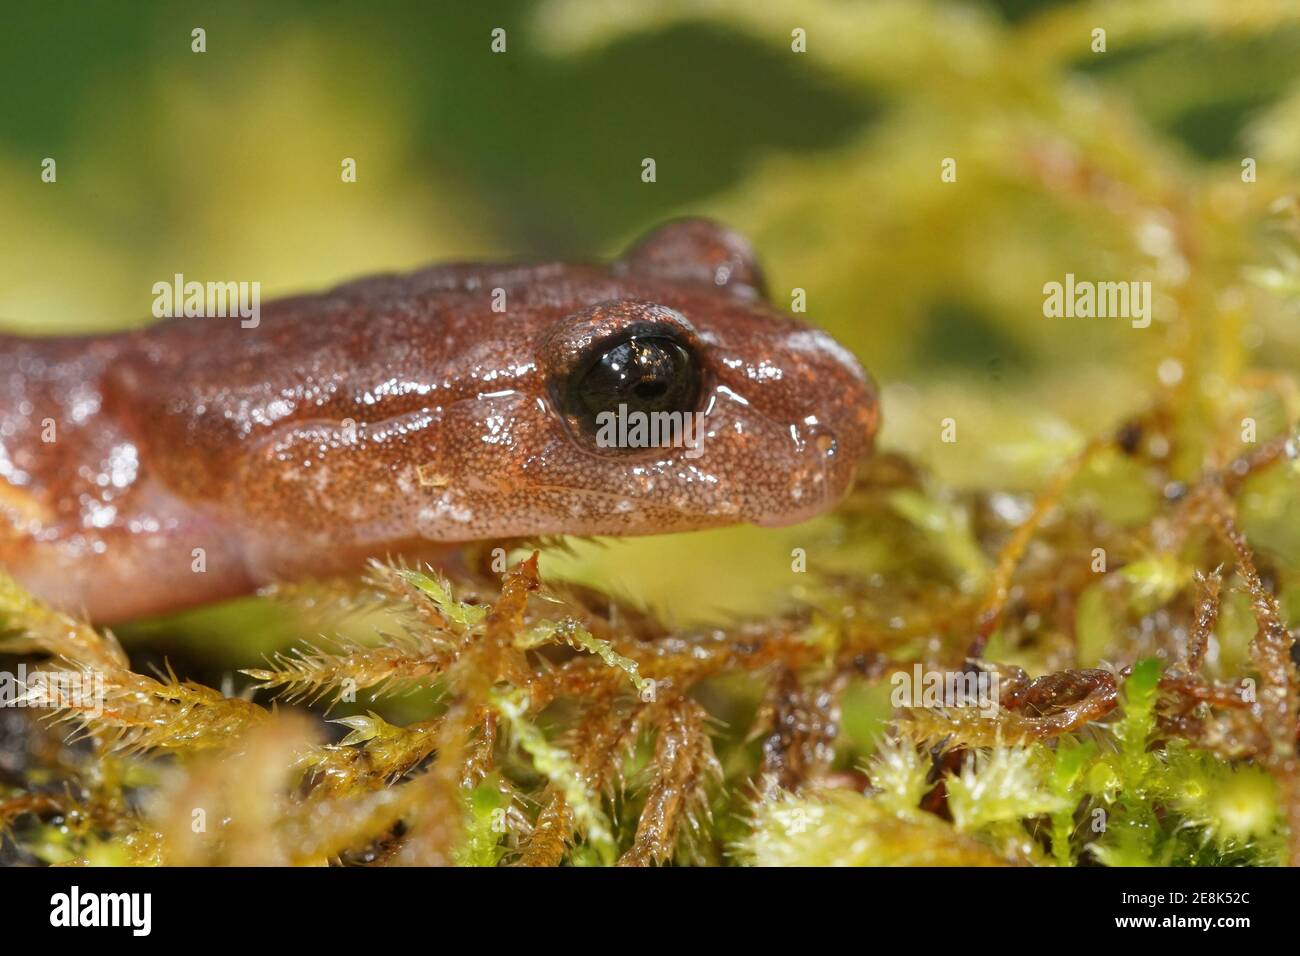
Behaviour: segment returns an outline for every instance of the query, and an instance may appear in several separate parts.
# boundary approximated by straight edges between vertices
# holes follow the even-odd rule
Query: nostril
[[[818,451],[825,457],[833,457],[837,447],[837,443],[835,437],[828,433],[821,433],[816,436],[814,443]]]

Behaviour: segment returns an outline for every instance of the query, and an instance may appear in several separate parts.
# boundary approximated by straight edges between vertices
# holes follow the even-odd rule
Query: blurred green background
[[[265,295],[318,288],[370,271],[406,269],[440,259],[611,256],[659,220],[691,212],[718,216],[750,236],[760,251],[778,304],[806,289],[809,317],[851,346],[884,387],[885,445],[920,457],[946,482],[1032,487],[1080,441],[1194,376],[1206,401],[1231,401],[1230,384],[1246,366],[1295,368],[1300,338],[1294,299],[1286,232],[1268,226],[1300,172],[1300,11],[1291,3],[1241,2],[733,2],[149,3],[10,3],[0,38],[0,314],[3,329],[43,334],[123,328],[148,321],[153,283],[174,274],[260,280]],[[684,620],[773,610],[791,599],[790,547],[814,548],[836,532],[826,522],[784,531],[739,530],[579,547],[576,556],[548,555],[549,573],[591,578]],[[1081,278],[1153,281],[1157,297],[1153,328],[1137,331],[1121,320],[1045,319],[1041,286],[1072,272]],[[939,443],[940,420],[958,419],[958,444]],[[340,181],[342,158],[357,159],[358,183]],[[657,183],[640,181],[642,157],[656,158]],[[43,158],[57,160],[58,183],[41,183]],[[507,53],[491,53],[491,30],[507,30]],[[1258,181],[1242,183],[1242,158],[1258,161]],[[957,159],[957,182],[941,182],[940,162]],[[206,29],[206,53],[191,52],[193,28]],[[807,53],[792,51],[792,30],[806,30]],[[1095,28],[1106,29],[1106,51],[1093,51]],[[199,633],[228,611],[186,625]]]

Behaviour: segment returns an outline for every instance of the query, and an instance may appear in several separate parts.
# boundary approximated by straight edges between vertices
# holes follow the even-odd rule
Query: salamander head
[[[733,233],[703,219],[669,223],[642,240],[593,287],[600,299],[556,317],[539,330],[535,348],[538,397],[526,410],[516,405],[506,429],[517,454],[507,459],[508,484],[524,492],[511,505],[516,533],[643,534],[687,530],[743,522],[777,526],[805,520],[834,504],[849,488],[857,462],[871,447],[879,416],[875,387],[852,355],[825,333],[800,323],[762,300],[762,278],[748,245]]]

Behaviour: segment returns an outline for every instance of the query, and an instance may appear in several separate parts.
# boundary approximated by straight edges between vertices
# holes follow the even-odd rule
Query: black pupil
[[[631,337],[606,348],[593,363],[580,367],[569,385],[565,410],[591,428],[598,426],[597,417],[603,413],[619,413],[622,405],[626,412],[695,412],[699,389],[699,373],[691,352],[672,338],[652,335]]]

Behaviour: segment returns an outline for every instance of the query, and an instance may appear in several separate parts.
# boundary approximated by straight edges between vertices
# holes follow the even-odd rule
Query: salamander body
[[[828,336],[769,305],[751,248],[733,232],[696,218],[661,226],[612,264],[454,264],[354,281],[322,294],[283,299],[264,306],[255,329],[226,318],[179,318],[122,334],[40,339],[0,336],[0,564],[39,597],[102,622],[169,611],[248,592],[270,581],[349,570],[375,554],[420,557],[470,541],[551,534],[626,535],[682,531],[742,522],[785,524],[809,518],[842,497],[878,426],[878,404],[873,384],[853,356]],[[682,421],[648,445],[637,416],[651,423]]]

